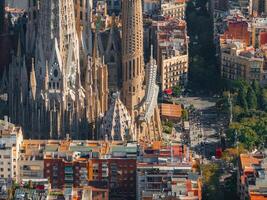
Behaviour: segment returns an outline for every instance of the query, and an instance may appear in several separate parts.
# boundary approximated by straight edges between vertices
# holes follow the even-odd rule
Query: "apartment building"
[[[137,145],[128,143],[118,142],[92,141],[50,140],[24,140],[21,149],[21,153],[19,161],[19,180],[21,181],[28,178],[35,179],[43,178],[48,179],[52,189],[66,190],[68,188],[83,188],[89,186],[93,187],[95,192],[99,188],[106,199],[106,191],[108,190],[110,198],[115,199],[136,199],[136,169]]]
[[[45,144],[45,141],[37,140],[24,140],[20,148],[20,155],[18,159],[18,168],[17,166],[18,174],[17,181],[20,182],[24,179],[38,180],[44,178],[44,166],[43,155],[42,150]]]
[[[261,48],[261,46],[267,44],[267,19],[265,18],[253,18],[251,22],[251,30],[252,46],[256,48]]]
[[[267,69],[265,57],[267,51],[262,49],[262,50],[251,47],[246,47],[245,43],[239,42],[235,40],[231,40],[221,45],[221,76],[226,79],[230,80],[234,80],[243,79],[249,81],[247,82],[257,81],[263,85],[267,84]]]
[[[267,169],[267,159],[266,154],[267,152],[264,153],[260,152],[256,152],[258,153],[245,154],[241,154],[239,158],[239,163],[237,173],[237,191],[241,200],[266,200],[267,198],[267,175],[266,177]]]
[[[161,14],[162,15],[166,17],[169,17],[179,19],[184,19],[185,17],[186,1],[184,0],[165,0],[160,4],[161,6],[160,8]]]
[[[194,171],[191,158],[189,153],[189,149],[185,146],[177,145],[165,145],[165,146],[160,143],[144,148],[144,149],[138,160],[137,167],[137,199],[144,200],[149,200],[165,198],[168,199],[168,198],[188,200],[201,200],[201,182],[197,173],[194,173]]]
[[[19,150],[21,145],[23,141],[23,137],[21,128],[16,126],[15,125],[10,123],[9,123],[6,118],[5,121],[1,120],[0,121],[0,178],[6,178],[16,179],[17,177],[18,159],[20,154]]]
[[[152,26],[152,36],[156,50],[156,57],[160,79],[160,87],[162,91],[163,91],[177,85],[186,86],[188,79],[188,41],[189,39],[187,35],[186,23],[185,21],[171,18],[171,19],[166,18],[161,21],[153,21]]]
[[[221,30],[221,32],[215,33],[217,40],[217,51],[219,55],[221,66],[221,77],[225,79],[232,80],[244,79],[249,82],[258,81],[262,85],[267,85],[267,67],[266,63],[267,35],[267,21],[265,18],[255,17],[247,18],[238,10],[230,10],[230,15],[224,17],[221,23],[217,26],[216,30]]]
[[[20,187],[15,191],[15,196],[19,198],[28,194],[30,198],[36,198],[37,195],[50,199],[60,198],[75,199],[89,199],[96,200],[119,199],[135,200],[136,199],[157,199],[163,196],[186,200],[201,200],[201,182],[198,175],[195,171],[189,148],[178,144],[166,145],[160,141],[156,141],[149,143],[128,143],[121,141],[100,141],[78,140],[23,140],[21,129],[5,121],[0,121],[0,153],[1,157],[0,174],[5,179],[11,178],[20,183]]]

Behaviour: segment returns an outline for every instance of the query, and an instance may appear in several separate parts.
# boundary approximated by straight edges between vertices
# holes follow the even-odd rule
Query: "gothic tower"
[[[133,140],[156,140],[161,138],[161,123],[157,103],[158,91],[158,87],[156,84],[156,76],[157,66],[152,56],[149,63],[146,68],[146,73],[144,67],[143,30],[142,7],[142,0],[124,0],[122,3],[122,71],[123,77],[122,96],[122,100],[129,112],[131,117],[134,129],[132,135]],[[146,79],[145,85],[144,83],[144,79]]]
[[[122,69],[123,79],[122,96],[122,100],[129,111],[132,117],[136,117],[137,114],[134,114],[134,109],[141,101],[144,96],[143,82],[144,80],[143,42],[143,38],[142,5],[141,0],[124,0],[122,3]]]

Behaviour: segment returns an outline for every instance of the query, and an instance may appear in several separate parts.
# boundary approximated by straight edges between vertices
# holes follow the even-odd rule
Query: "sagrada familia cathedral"
[[[64,138],[68,134],[75,139],[88,139],[135,140],[157,139],[161,138],[161,123],[157,103],[157,98],[159,89],[156,83],[157,64],[152,55],[145,68],[144,62],[142,10],[141,0],[124,0],[122,4],[122,39],[120,36],[120,32],[113,21],[108,33],[107,39],[103,40],[104,33],[100,32],[98,20],[93,21],[92,10],[92,2],[88,0],[77,1],[71,0],[29,0],[28,20],[26,26],[26,35],[19,35],[18,48],[14,54],[7,74],[8,84],[8,99],[10,120],[14,123],[22,126],[31,138]]]

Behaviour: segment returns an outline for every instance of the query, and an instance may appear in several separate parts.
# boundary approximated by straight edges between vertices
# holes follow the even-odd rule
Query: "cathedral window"
[[[53,82],[53,89],[55,89],[55,82]]]
[[[51,89],[51,82],[49,82],[49,89]]]
[[[135,77],[135,60],[133,60],[133,77]]]
[[[132,68],[130,67],[132,67],[131,64],[132,64],[130,60],[129,63],[129,79],[131,79]]]
[[[53,73],[54,77],[57,78],[58,76],[58,70],[56,68]]]
[[[110,62],[114,63],[115,62],[115,58],[114,55],[111,55],[110,58]]]
[[[128,72],[127,62],[124,64],[126,65],[125,68],[126,69],[125,76],[125,82],[127,80],[127,76]]]

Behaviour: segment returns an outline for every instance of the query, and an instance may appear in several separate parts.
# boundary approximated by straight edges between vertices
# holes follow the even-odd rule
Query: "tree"
[[[187,109],[183,109],[182,112],[182,118],[184,121],[188,121],[189,119],[189,115]]]
[[[180,86],[178,85],[177,85],[172,88],[173,92],[173,94],[175,97],[179,97],[181,94],[182,90]]]
[[[260,98],[261,109],[262,109],[267,112],[267,89],[263,88],[261,91]]]
[[[222,197],[220,186],[219,178],[220,176],[220,167],[218,164],[214,163],[209,163],[211,164],[206,164],[202,166],[201,167],[203,179],[204,188],[203,189],[203,199],[208,200],[221,199]]]
[[[233,107],[233,114],[234,118],[238,118],[238,117],[243,111],[243,110],[240,106],[236,105],[234,106]]]
[[[261,89],[258,81],[255,80],[253,81],[251,86],[254,91],[256,95],[258,100],[258,105],[259,103],[260,96],[261,92]]]
[[[258,137],[258,136],[254,130],[249,127],[245,127],[240,130],[240,134],[238,136],[238,140],[242,143],[243,143],[246,149],[251,150],[256,146],[259,138]]]
[[[224,151],[222,155],[222,159],[227,162],[229,162],[235,164],[236,164],[238,158],[241,153],[245,153],[246,151],[243,144],[238,144],[238,146],[236,147],[228,148]]]
[[[248,88],[247,97],[247,104],[249,109],[256,109],[257,107],[257,97],[252,87],[250,87]]]
[[[229,92],[227,91],[228,92],[223,92],[223,94],[221,98],[217,100],[216,105],[217,109],[221,111],[222,112],[228,113],[229,111],[230,106],[229,104],[228,95],[229,97]]]
[[[245,111],[245,113],[248,109],[247,99],[246,98],[247,94],[246,90],[243,86],[241,87],[240,87],[237,98],[238,105],[240,105]]]
[[[251,150],[255,147],[259,146],[260,137],[256,132],[255,126],[260,122],[256,119],[250,118],[247,120],[243,121],[240,123],[235,122],[231,124],[230,124],[229,128],[226,132],[227,139],[231,146],[237,145],[239,143],[243,144],[246,149]]]

